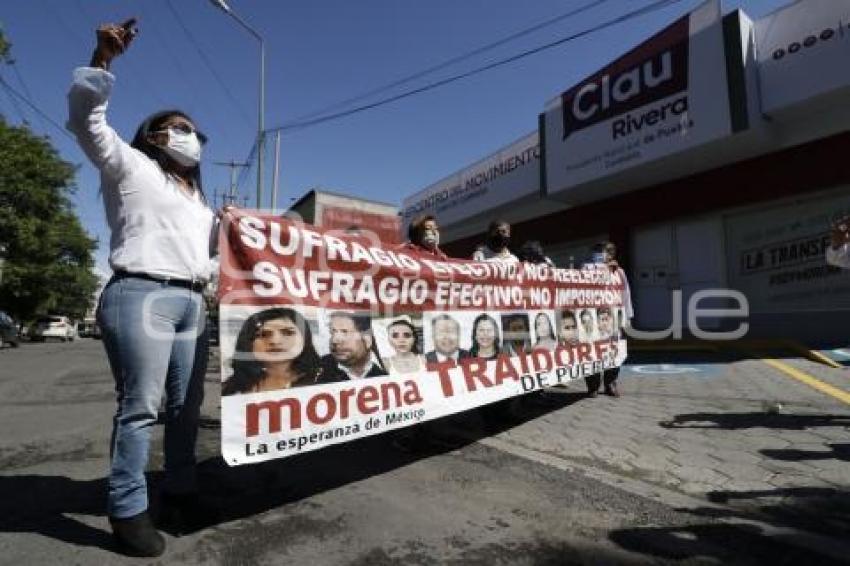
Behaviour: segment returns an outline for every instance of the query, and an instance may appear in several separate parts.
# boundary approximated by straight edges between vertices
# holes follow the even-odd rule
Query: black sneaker
[[[132,557],[157,557],[162,555],[165,549],[165,539],[155,528],[147,511],[143,512],[128,518],[118,518],[110,517],[109,521],[115,538],[122,552]]]

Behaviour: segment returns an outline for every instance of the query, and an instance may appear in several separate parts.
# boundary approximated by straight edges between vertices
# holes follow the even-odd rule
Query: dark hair
[[[519,260],[536,264],[547,263],[543,248],[539,241],[533,240],[529,240],[523,244],[519,251]]]
[[[556,334],[552,325],[551,319],[545,313],[541,312],[536,316],[534,321],[535,333],[537,332],[536,328],[537,322],[541,316],[544,317],[548,325],[550,333],[550,337],[553,339],[556,339]],[[539,343],[540,337],[538,334],[537,339]]]
[[[510,323],[517,319],[522,323],[524,328],[523,333],[525,335],[521,340],[523,344],[523,349],[528,349],[530,346],[530,336],[529,321],[526,314],[515,314],[511,315],[502,315],[503,332],[509,332]],[[509,340],[505,341],[510,344],[520,341],[519,339]]]
[[[474,321],[472,327],[472,346],[470,350],[471,357],[478,357],[479,345],[475,336],[479,324],[485,321],[491,322],[493,326],[495,334],[494,351],[494,357],[501,351],[501,339],[497,322],[489,315],[482,313]]]
[[[488,235],[493,233],[500,227],[504,225],[510,226],[510,223],[501,219],[497,219],[490,222],[489,226],[487,231]]]
[[[416,330],[412,323],[405,319],[398,319],[392,322],[386,327],[389,335],[389,329],[394,326],[401,325],[405,326],[409,328],[413,334],[413,344],[411,350],[412,354],[419,354],[417,343],[417,337]]]
[[[306,378],[305,382],[299,385],[309,385],[315,382],[320,366],[320,358],[313,345],[312,333],[306,321],[301,314],[290,308],[273,308],[255,313],[246,319],[242,326],[236,342],[234,358],[232,362],[234,373],[222,386],[222,396],[249,392],[262,381],[265,373],[264,363],[253,357],[253,343],[259,330],[264,323],[273,320],[284,319],[292,321],[302,334],[304,344],[301,352],[293,361],[292,367],[301,380]]]
[[[424,233],[424,227],[425,223],[431,221],[436,222],[436,216],[429,214],[417,217],[412,220],[408,228],[408,239],[411,243],[419,245],[421,244]]]
[[[606,252],[609,247],[613,249],[612,256],[616,256],[617,247],[613,242],[609,241],[604,241],[596,243],[593,247],[593,252],[596,253]]]
[[[432,319],[431,323],[433,328],[437,322],[445,320],[454,323],[456,327],[460,330],[460,325],[458,321],[449,315],[444,313],[442,313]]]
[[[352,321],[358,331],[362,333],[371,331],[371,318],[367,315],[346,311],[334,311],[329,314],[329,319],[338,318],[346,318]]]
[[[562,310],[564,311],[559,311],[558,315],[558,327],[560,327],[565,319],[572,319],[578,326],[578,321],[574,312],[570,310]]]
[[[338,318],[345,318],[351,320],[358,332],[363,333],[370,333],[371,345],[368,349],[374,355],[382,369],[386,370],[385,365],[379,351],[378,351],[376,342],[371,335],[371,319],[368,314],[348,311],[333,311],[328,315],[329,319]]]
[[[163,171],[170,171],[172,160],[160,146],[155,145],[148,140],[150,134],[157,131],[168,118],[175,116],[180,116],[191,122],[195,123],[190,116],[179,110],[171,109],[157,112],[149,116],[140,124],[130,145],[157,163]],[[202,186],[200,164],[199,164],[189,170],[190,180],[194,188],[198,190],[203,200],[207,200]],[[207,137],[198,131],[199,140],[204,143]]]
[[[607,313],[612,316],[612,308],[605,306],[601,307],[597,307],[597,317],[602,313]]]

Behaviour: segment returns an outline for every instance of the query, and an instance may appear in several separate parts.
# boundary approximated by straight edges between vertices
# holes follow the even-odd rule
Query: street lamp
[[[233,19],[259,41],[260,45],[260,72],[259,95],[258,123],[257,144],[257,201],[256,206],[259,210],[262,206],[263,188],[264,134],[264,101],[265,79],[265,45],[263,37],[234,12],[232,10],[224,0],[209,0],[213,5],[224,12]]]

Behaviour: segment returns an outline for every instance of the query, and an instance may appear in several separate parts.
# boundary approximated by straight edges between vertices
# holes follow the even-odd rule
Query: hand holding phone
[[[112,59],[124,53],[132,41],[139,32],[135,25],[138,20],[135,18],[130,18],[121,24],[105,24],[99,27],[96,32],[97,44],[92,59],[92,66],[108,69]]]

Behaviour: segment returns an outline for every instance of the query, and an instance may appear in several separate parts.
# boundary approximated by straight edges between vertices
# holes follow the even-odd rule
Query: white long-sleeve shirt
[[[850,244],[845,243],[835,249],[830,245],[826,249],[825,255],[827,263],[834,266],[846,269],[850,269]]]
[[[211,258],[215,241],[215,215],[196,191],[191,196],[180,187],[174,177],[164,172],[158,163],[125,142],[106,121],[108,100],[115,78],[110,72],[96,68],[82,67],[75,69],[69,96],[69,112],[68,129],[74,133],[81,148],[99,170],[107,220],[111,231],[109,263],[113,269],[165,278],[209,280],[211,273]]]

